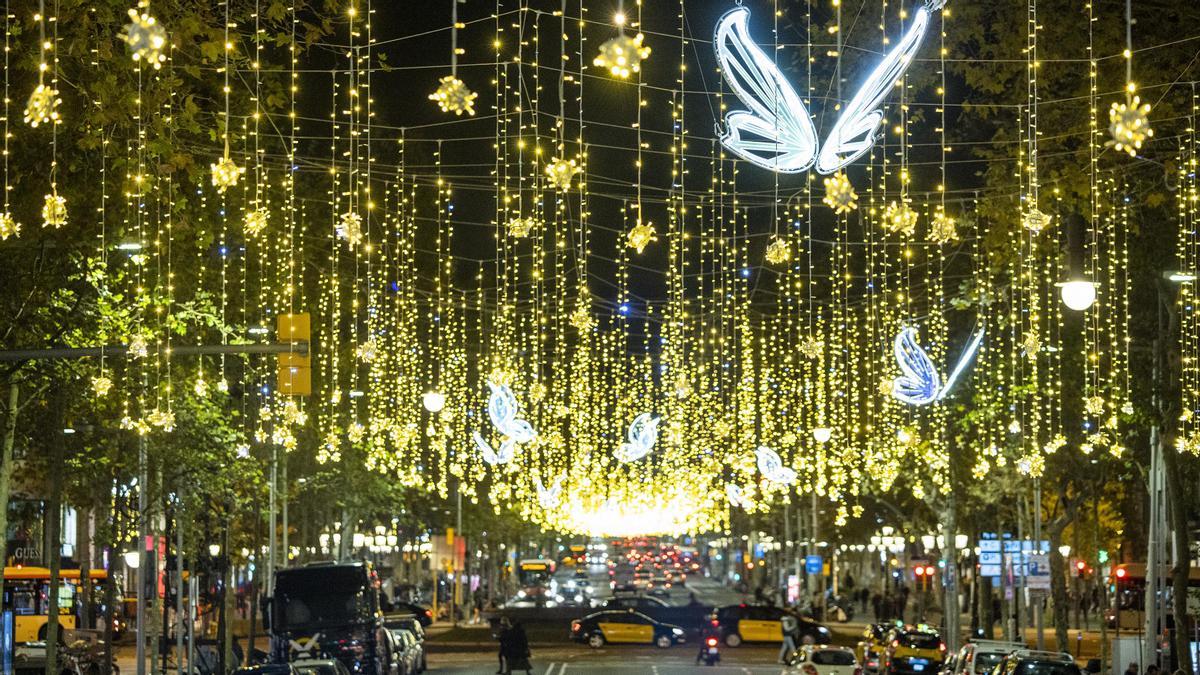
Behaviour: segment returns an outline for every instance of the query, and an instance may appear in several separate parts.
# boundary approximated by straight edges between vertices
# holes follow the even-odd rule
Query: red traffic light
[[[1122,567],[1116,570],[1115,574],[1118,579],[1122,579],[1126,577],[1128,571]]]
[[[926,572],[926,568],[922,566],[916,566],[913,573],[917,576],[923,576]]]
[[[1086,562],[1082,560],[1077,560],[1075,564],[1077,570],[1082,571],[1086,568]]]
[[[926,566],[924,572],[925,570],[925,575],[931,577],[935,574],[935,568],[932,566]]]

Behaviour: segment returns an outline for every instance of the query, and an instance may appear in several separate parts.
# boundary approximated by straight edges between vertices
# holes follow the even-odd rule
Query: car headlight
[[[578,602],[582,602],[583,598],[583,595],[577,593],[574,597],[575,601]]]
[[[684,635],[684,631],[682,629],[678,628],[672,628],[672,633],[677,636],[682,636]]]
[[[822,626],[821,626],[817,628],[817,632],[823,635],[827,635],[831,633],[830,632],[826,627]]]
[[[523,590],[519,590],[517,593],[517,597],[520,598],[525,598],[527,593]]]

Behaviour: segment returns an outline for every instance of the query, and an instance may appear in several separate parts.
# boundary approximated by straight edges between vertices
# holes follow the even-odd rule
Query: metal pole
[[[1042,531],[1042,502],[1040,482],[1040,476],[1034,479],[1034,545],[1040,553],[1045,554],[1049,551],[1041,551]],[[1033,604],[1036,630],[1036,641],[1037,649],[1045,650],[1044,630],[1043,607],[1041,592],[1039,591],[1035,600],[1031,600]]]
[[[289,502],[288,465],[286,452],[280,464],[281,482],[280,498],[282,502],[281,514],[282,526],[281,538],[282,558],[279,566],[285,568],[289,566],[290,555],[289,532]],[[267,579],[268,589],[268,597],[273,596],[273,574]]]
[[[179,505],[177,505],[175,522],[177,539],[176,560],[176,620],[175,624],[176,640],[176,658],[178,675],[184,675],[184,660],[183,656],[184,648],[183,622],[184,612],[184,547],[183,520],[179,516]]]
[[[139,553],[139,563],[137,572],[136,601],[136,675],[146,675],[145,653],[146,605],[145,583],[149,565],[149,557],[147,553],[147,542],[148,534],[147,511],[148,507],[147,490],[148,476],[145,437],[139,434],[138,448],[138,536],[137,549]]]
[[[269,584],[276,568],[276,534],[275,530],[276,522],[276,493],[278,477],[277,461],[278,447],[272,442],[269,465],[270,483],[269,482],[268,547],[267,584]]]
[[[451,612],[452,624],[457,625],[459,617],[458,612],[461,602],[461,594],[462,578],[465,567],[466,548],[462,530],[462,487],[460,480],[456,494],[456,527],[457,537],[462,538],[464,553],[463,569],[455,569],[454,585]],[[457,567],[457,556],[458,540],[456,539],[454,548],[451,552],[451,558]]]

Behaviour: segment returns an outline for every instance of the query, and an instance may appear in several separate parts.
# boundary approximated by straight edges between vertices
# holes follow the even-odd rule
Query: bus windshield
[[[370,623],[375,612],[371,587],[365,570],[357,566],[330,566],[286,570],[279,572],[276,579],[274,606],[275,630],[290,632],[313,630],[330,627]]]

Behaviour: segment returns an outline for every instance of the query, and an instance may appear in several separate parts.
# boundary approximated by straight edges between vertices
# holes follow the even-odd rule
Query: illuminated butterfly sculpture
[[[795,483],[797,479],[796,471],[784,465],[779,455],[773,450],[764,446],[759,446],[755,451],[757,458],[757,466],[760,472],[768,481],[784,485],[790,485]]]
[[[649,413],[642,413],[637,415],[629,427],[627,432],[628,442],[622,443],[614,454],[619,461],[627,463],[637,461],[650,453],[657,439],[657,428],[662,418],[653,416]]]
[[[545,487],[542,483],[540,479],[535,479],[535,484],[537,489],[538,501],[541,507],[545,509],[553,509],[559,505],[561,498],[562,484],[563,476],[559,475],[553,482],[549,488]]]
[[[961,355],[958,362],[946,381],[942,383],[938,370],[928,355],[917,342],[917,333],[915,327],[905,327],[896,337],[894,343],[894,355],[902,374],[893,381],[892,393],[895,398],[907,404],[917,406],[926,405],[942,399],[947,395],[980,347],[985,333],[983,327],[975,333]]]
[[[736,155],[762,168],[781,173],[800,173],[814,166],[819,173],[832,174],[861,157],[873,146],[883,115],[880,106],[910,65],[929,26],[931,14],[944,6],[947,0],[924,0],[924,4],[916,10],[912,24],[896,45],[875,68],[856,94],[842,110],[839,118],[821,147],[810,113],[793,86],[789,83],[772,58],[762,51],[749,36],[747,26],[750,10],[740,7],[730,10],[718,22],[714,41],[716,54],[723,76],[738,97],[750,110],[729,112],[725,117],[726,130],[719,133],[722,144]]]
[[[473,439],[485,462],[491,465],[506,464],[515,456],[516,444],[532,442],[538,436],[528,421],[519,418],[519,405],[509,385],[496,385],[489,382],[490,394],[487,411],[492,424],[503,437],[499,452],[496,452],[478,431],[473,432]]]
[[[733,506],[745,508],[745,498],[743,488],[733,483],[729,483],[725,485],[725,490],[728,501]]]

